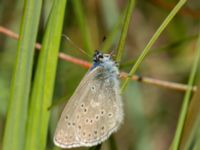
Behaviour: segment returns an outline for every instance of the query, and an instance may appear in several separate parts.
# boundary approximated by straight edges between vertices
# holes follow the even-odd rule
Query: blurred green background
[[[143,83],[139,83],[135,81],[131,81],[123,95],[125,115],[124,122],[119,131],[114,134],[116,144],[119,150],[163,150],[168,149],[172,141],[176,127],[180,109],[184,94],[184,92]],[[188,79],[194,57],[194,49],[198,33],[200,14],[200,1],[196,0],[190,0],[181,11],[173,20],[159,38],[148,56],[144,61],[137,72],[138,75],[168,81],[187,84]],[[122,26],[121,22],[127,1],[123,0],[98,0],[76,1],[68,0],[66,8],[63,30],[63,34],[67,35],[79,47],[85,50],[88,54],[92,54],[94,50],[103,48],[103,37],[109,36],[115,28],[114,36],[108,45],[109,51],[116,50]],[[129,72],[134,62],[140,54],[147,43],[161,23],[169,13],[172,7],[176,4],[177,0],[141,0],[136,2],[129,28],[120,69],[122,71]],[[52,140],[56,124],[60,114],[65,104],[75,89],[85,73],[87,69],[69,62],[59,59],[54,90],[53,104],[51,108],[51,117],[49,123],[47,149],[56,149],[53,144]],[[1,150],[10,89],[11,79],[16,56],[17,42],[18,41],[0,33],[0,148]],[[20,0],[0,0],[0,25],[9,29],[16,33],[19,33],[20,23],[23,12],[24,1]],[[44,0],[37,41],[41,42],[50,10],[54,0]],[[62,38],[60,49],[63,52],[72,56],[92,62],[76,48],[66,40]],[[102,149],[109,149],[109,143],[108,141],[103,144]],[[39,51],[35,52],[34,62],[37,62]],[[196,83],[198,83],[199,79],[200,69],[198,69]]]

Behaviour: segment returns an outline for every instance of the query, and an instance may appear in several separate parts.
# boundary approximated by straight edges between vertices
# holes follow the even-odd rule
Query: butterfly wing
[[[80,101],[84,101],[84,100],[87,95],[89,91],[89,87],[88,84],[95,76],[96,72],[99,72],[100,68],[98,67],[94,69],[91,72],[87,73],[81,81],[79,85],[72,96],[67,103],[62,113],[59,121],[58,122],[54,137],[54,141],[55,145],[56,145],[63,148],[67,148],[76,147],[80,146],[80,140],[77,138],[76,133],[76,120],[78,116],[78,112],[75,111],[80,103]]]
[[[97,67],[94,69],[85,76],[72,96],[65,107],[58,124],[55,134],[54,139],[54,143],[59,146],[65,148],[77,147],[84,146],[91,146],[96,145],[107,139],[113,132],[117,130],[122,121],[123,115],[122,104],[121,99],[119,93],[119,89],[117,79],[113,78],[101,78],[101,74],[104,68],[101,67]]]
[[[79,114],[79,115],[76,119],[76,125],[77,123],[76,130],[78,139],[80,140],[81,146],[91,146],[96,145],[102,142],[108,138],[114,131],[116,131],[122,122],[123,118],[123,114],[122,103],[120,95],[118,89],[119,91],[119,86],[118,81],[116,78],[110,77],[102,77],[100,72],[98,77],[92,79],[88,85],[87,88],[87,93],[84,98],[78,105],[78,107],[76,107],[75,114]]]

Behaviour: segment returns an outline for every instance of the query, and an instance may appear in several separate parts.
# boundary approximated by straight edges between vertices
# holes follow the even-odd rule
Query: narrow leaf
[[[30,108],[28,121],[27,128],[26,141],[25,148],[28,150],[44,150],[46,145],[47,134],[49,117],[51,112],[47,109],[51,104],[53,94],[53,90],[55,78],[57,64],[58,52],[61,35],[64,15],[66,0],[55,0],[48,20],[47,26],[42,44],[42,48],[39,56],[39,60],[37,65],[35,79],[34,77],[33,90],[31,96]]]
[[[88,31],[88,27],[86,23],[86,19],[85,18],[84,13],[81,2],[83,1],[80,0],[73,0],[72,2],[74,6],[74,10],[76,15],[76,20],[77,18],[78,23],[81,33],[84,43],[84,48],[89,54],[93,54],[93,50],[92,49],[90,36]]]
[[[188,110],[188,115],[187,113],[185,124],[183,130],[183,131],[180,142],[180,149],[188,149],[191,143],[194,138],[195,134],[196,133],[198,132],[200,123],[200,92],[200,86],[198,86],[197,90],[194,95],[192,99]]]
[[[42,1],[29,0],[25,0],[24,5],[23,17],[21,22],[20,37],[18,42],[18,46],[15,66],[11,86],[10,97],[8,109],[3,142],[3,150],[23,150],[24,148],[25,133],[25,129],[27,114],[27,110],[28,104],[29,94],[31,83],[32,66],[33,64],[34,49],[38,27],[40,14],[41,10]]]
[[[191,97],[192,89],[190,88],[186,91],[184,98],[178,123],[175,135],[173,142],[172,149],[175,150],[179,147],[180,140],[187,113],[189,105],[190,95]],[[194,133],[193,132],[197,129],[193,128],[194,129],[190,128],[195,126],[197,122],[196,123],[199,114],[197,113],[199,109],[191,108],[195,110],[192,110],[190,109],[187,116],[191,118],[187,118],[184,133],[184,137],[182,137],[182,140],[187,140],[190,144],[191,140],[191,135],[192,137]],[[190,76],[189,81],[188,83],[189,87],[192,87],[194,81],[198,66],[200,57],[200,33],[199,36],[197,43],[196,52],[194,61]],[[191,107],[195,107],[196,103],[197,104],[199,104],[198,100],[194,99],[193,100],[190,106]],[[186,134],[189,134],[188,137],[186,138]],[[189,133],[188,129],[191,129]],[[195,114],[194,111],[197,111]],[[182,146],[184,145],[182,142]],[[200,105],[196,105],[198,106]]]
[[[117,50],[117,56],[116,61],[119,62],[120,62],[122,55],[124,47],[127,34],[129,25],[132,15],[133,9],[135,5],[135,0],[129,0],[129,2],[126,13],[125,20],[123,25],[123,29],[122,30],[120,39]]]

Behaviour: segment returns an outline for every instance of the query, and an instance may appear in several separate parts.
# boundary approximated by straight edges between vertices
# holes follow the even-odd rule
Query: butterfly
[[[118,68],[116,64],[112,59],[110,54],[104,54],[99,51],[95,51],[93,58],[93,64],[92,66],[83,78],[74,93],[69,100],[64,109],[58,122],[54,137],[54,143],[59,147],[63,148],[84,147],[88,147],[97,145],[108,139],[110,135],[118,129],[123,121],[123,106],[120,94],[119,87],[119,82],[118,78],[119,74]]]

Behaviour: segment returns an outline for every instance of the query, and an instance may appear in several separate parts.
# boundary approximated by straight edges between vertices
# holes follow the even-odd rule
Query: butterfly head
[[[96,50],[94,55],[93,58],[93,65],[91,69],[91,70],[99,66],[103,67],[106,71],[116,74],[118,74],[118,69],[116,65],[116,63],[117,62],[113,61],[112,56],[111,54],[104,54],[101,52],[97,50]]]
[[[111,55],[109,54],[104,54],[97,50],[96,50],[94,55],[93,58],[94,63],[98,63],[97,64],[106,62],[107,61],[112,61]]]

